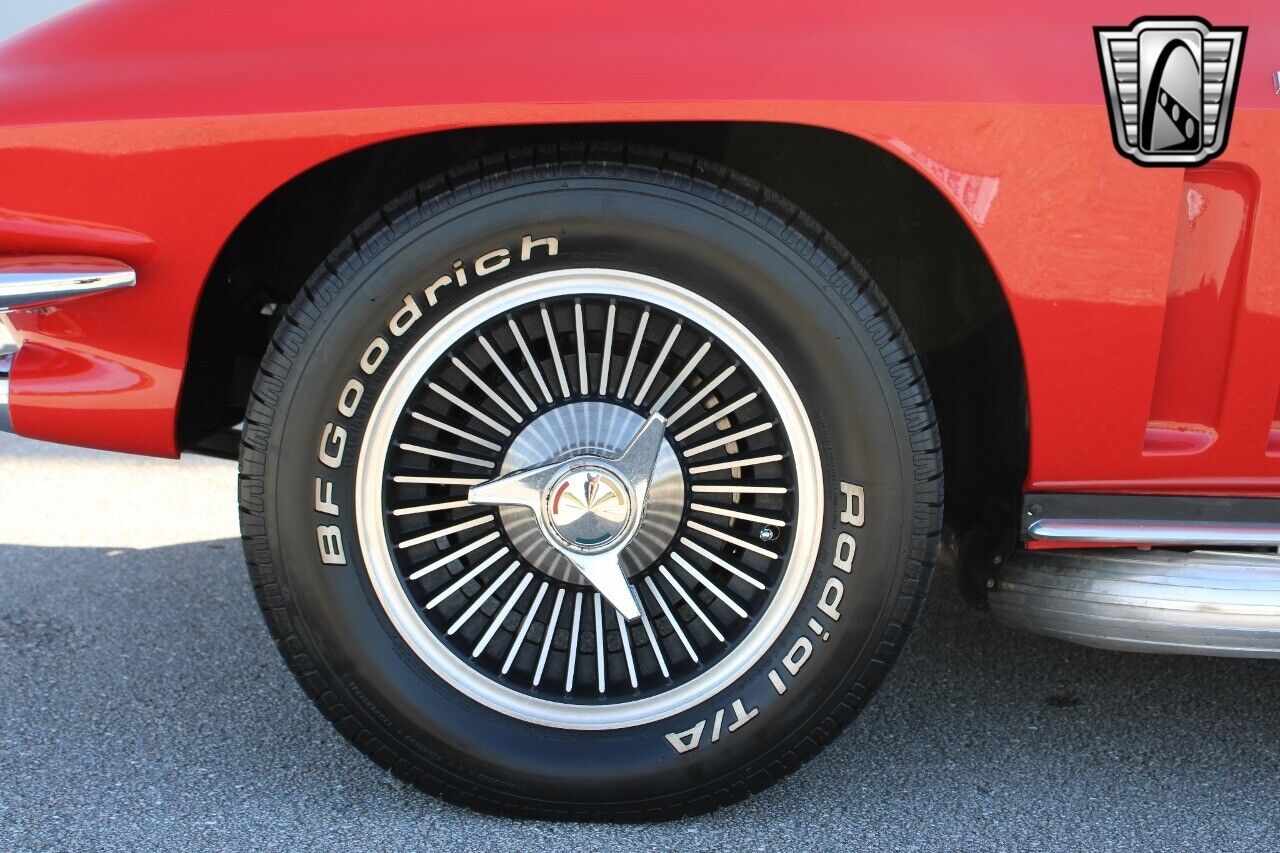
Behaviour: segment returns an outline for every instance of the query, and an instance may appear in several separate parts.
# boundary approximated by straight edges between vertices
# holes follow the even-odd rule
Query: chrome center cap
[[[622,479],[606,468],[595,464],[585,464],[572,468],[554,479],[544,494],[544,512],[545,526],[567,549],[580,553],[593,553],[611,548],[628,530],[633,510],[633,499],[629,488]]]

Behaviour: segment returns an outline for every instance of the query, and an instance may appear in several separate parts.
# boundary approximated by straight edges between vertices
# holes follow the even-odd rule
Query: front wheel
[[[417,188],[391,203],[339,247],[304,287],[280,325],[251,395],[241,462],[243,539],[256,591],[285,659],[320,709],[363,751],[401,776],[449,799],[505,813],[588,818],[661,818],[710,809],[777,780],[829,741],[864,704],[901,648],[927,587],[941,524],[941,459],[927,387],[907,339],[874,284],[832,237],[788,203],[733,172],[666,151],[604,149],[580,160],[511,153],[497,171],[474,166]]]

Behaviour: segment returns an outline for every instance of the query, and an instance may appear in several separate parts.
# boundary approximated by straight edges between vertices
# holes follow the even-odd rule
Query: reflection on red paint
[[[1212,446],[1218,437],[1215,429],[1198,424],[1182,424],[1170,422],[1149,422],[1144,436],[1143,453],[1151,455],[1183,455],[1200,453]]]
[[[76,389],[75,394],[110,395],[122,392],[146,391],[154,386],[154,382],[145,372],[134,370],[115,360],[85,353],[51,347],[38,343],[28,343],[19,350],[13,369],[14,374],[21,376],[24,405],[57,406],[56,400],[69,388]]]
[[[1267,454],[1271,456],[1280,456],[1280,397],[1276,402],[1274,418],[1270,426],[1267,448]]]
[[[1249,257],[1253,227],[1253,213],[1258,194],[1257,176],[1249,168],[1237,163],[1224,162],[1186,171],[1183,200],[1175,239],[1159,361],[1142,452],[1149,455],[1197,454],[1207,451],[1217,439],[1235,332],[1247,290]]]
[[[37,435],[47,441],[165,456],[164,444],[158,440],[154,427],[155,416],[169,410],[165,384],[157,380],[150,366],[136,367],[120,360],[119,356],[47,345],[37,341],[28,341],[17,351],[11,370],[11,414],[16,432],[26,435]],[[162,379],[173,382],[174,376],[161,374]]]
[[[144,261],[153,254],[156,245],[149,237],[123,228],[62,217],[56,217],[0,208],[0,251],[27,254],[72,254],[109,257],[135,265]]]
[[[901,139],[891,139],[890,146],[904,154],[921,166],[936,182],[968,215],[976,224],[981,225],[985,222],[999,189],[999,177],[970,174],[944,165]]]

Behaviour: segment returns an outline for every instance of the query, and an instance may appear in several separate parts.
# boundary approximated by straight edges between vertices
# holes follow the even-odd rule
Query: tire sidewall
[[[267,467],[267,530],[288,608],[326,683],[361,725],[412,763],[451,784],[500,791],[507,799],[580,803],[659,801],[723,785],[732,774],[744,779],[782,759],[872,671],[901,589],[909,555],[915,497],[910,436],[889,369],[852,303],[858,282],[823,257],[819,265],[803,255],[804,240],[787,240],[779,222],[754,222],[690,191],[616,178],[528,181],[481,192],[427,218],[393,222],[394,235],[364,245],[336,278],[324,275],[309,288],[325,302],[296,354],[272,424]],[[773,646],[731,686],[683,712],[653,723],[604,731],[556,729],[511,718],[460,694],[414,654],[384,615],[361,559],[355,522],[356,461],[370,411],[391,372],[411,347],[440,320],[481,292],[532,273],[571,268],[625,269],[673,282],[712,301],[749,328],[777,360],[800,394],[816,436],[823,477],[819,555],[798,608]],[[324,565],[317,544],[318,527],[332,525],[340,530],[346,565]],[[456,260],[472,273],[466,285],[439,288],[435,306],[424,297],[424,287],[453,269]],[[388,334],[389,322],[408,297],[421,307],[421,316],[400,337]],[[474,275],[475,260],[499,249],[511,252],[512,263],[485,276]],[[378,337],[388,342],[389,352],[371,376],[359,364],[368,344]],[[534,251],[520,261],[523,238],[557,237],[557,255]],[[364,385],[359,403],[348,417],[337,403],[352,378]],[[337,516],[316,510],[316,483],[332,483]],[[338,426],[347,433],[337,469],[322,462]],[[852,502],[849,485],[863,490],[864,498]]]

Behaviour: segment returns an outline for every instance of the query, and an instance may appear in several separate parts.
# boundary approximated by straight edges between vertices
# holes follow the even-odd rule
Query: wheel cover
[[[796,390],[766,347],[727,312],[684,288],[646,275],[615,270],[577,269],[534,274],[492,289],[452,312],[417,341],[396,367],[369,415],[356,470],[358,538],[372,586],[393,627],[422,661],[454,687],[490,708],[529,722],[572,729],[619,728],[663,719],[718,693],[755,663],[790,621],[811,575],[820,537],[822,480],[814,433]],[[628,622],[576,567],[577,553],[620,547],[619,561],[640,616]],[[471,489],[538,464],[549,467],[547,491],[529,507],[472,503]],[[642,500],[613,462],[649,421],[661,421],[662,440]]]

